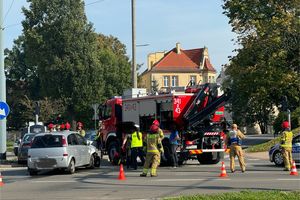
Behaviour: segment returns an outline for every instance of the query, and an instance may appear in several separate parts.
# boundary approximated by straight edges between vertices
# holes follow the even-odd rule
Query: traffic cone
[[[4,184],[4,182],[2,180],[2,176],[0,171],[0,186],[1,188]]]
[[[227,177],[227,175],[224,162],[222,162],[221,171],[220,175],[218,176],[221,177]]]
[[[292,169],[291,170],[290,175],[293,175],[298,176],[297,167],[296,169],[295,161],[293,161]]]
[[[126,180],[125,173],[124,174],[123,164],[120,164],[120,170],[118,179],[121,180]]]

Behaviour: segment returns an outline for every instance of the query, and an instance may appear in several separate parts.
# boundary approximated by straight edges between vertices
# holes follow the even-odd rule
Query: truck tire
[[[108,148],[108,154],[110,162],[114,165],[118,165],[118,159],[120,158],[116,158],[116,154],[120,156],[120,154],[118,150],[118,146],[119,146],[117,141],[113,141],[109,143]]]
[[[212,153],[204,153],[199,155],[198,154],[197,158],[200,164],[215,164],[219,163],[220,159],[220,155],[218,153],[217,158],[213,159],[213,157]]]

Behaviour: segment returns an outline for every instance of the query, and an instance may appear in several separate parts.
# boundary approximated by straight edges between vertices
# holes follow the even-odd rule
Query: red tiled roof
[[[176,72],[198,72],[200,71],[199,64],[200,66],[200,61],[202,57],[203,48],[184,50],[180,49],[180,54],[178,54],[176,48],[174,48],[167,53],[166,53],[164,57],[156,63],[154,65],[151,70],[152,72],[158,71],[162,72],[166,71],[167,72],[171,71]],[[211,64],[208,59],[205,59],[205,63],[204,68],[205,69],[209,71],[216,71]]]
[[[205,61],[204,65],[204,69],[208,69],[206,70],[211,71],[217,72],[216,71],[210,62],[209,59],[206,58]]]

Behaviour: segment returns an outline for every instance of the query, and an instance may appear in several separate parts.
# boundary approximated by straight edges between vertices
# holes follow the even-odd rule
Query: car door
[[[79,147],[78,149],[82,163],[81,161],[82,166],[83,165],[89,164],[90,158],[90,157],[87,144],[86,141],[81,135],[77,134],[76,133],[76,137],[78,142],[78,147]]]
[[[75,166],[80,166],[81,164],[81,160],[78,149],[79,149],[78,146],[78,142],[76,137],[75,134],[70,134],[67,139],[68,143],[68,145],[67,149],[68,153],[70,156],[74,156],[75,160]]]
[[[293,137],[292,146],[292,156],[293,160],[298,161],[296,162],[300,162],[300,135],[296,136],[294,139]]]

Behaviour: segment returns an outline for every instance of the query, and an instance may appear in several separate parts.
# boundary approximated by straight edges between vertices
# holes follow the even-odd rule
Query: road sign
[[[8,104],[5,102],[0,101],[0,120],[1,120],[8,116],[10,110]]]

